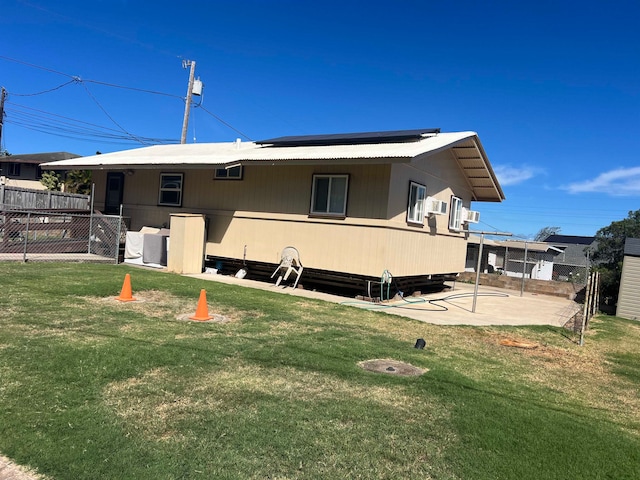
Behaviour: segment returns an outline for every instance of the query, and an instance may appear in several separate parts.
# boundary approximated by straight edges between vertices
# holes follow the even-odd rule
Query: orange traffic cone
[[[116,300],[124,302],[136,301],[136,298],[132,297],[132,291],[130,278],[130,274],[126,273],[122,289],[119,297],[116,297]]]
[[[206,289],[201,289],[200,295],[195,315],[189,317],[189,319],[201,321],[206,321],[214,318],[208,314],[208,309],[206,297]]]

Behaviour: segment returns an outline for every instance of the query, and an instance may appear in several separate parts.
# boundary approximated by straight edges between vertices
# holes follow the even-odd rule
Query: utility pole
[[[478,293],[478,289],[482,265],[482,261],[484,238],[485,234],[500,236],[512,236],[512,233],[505,232],[501,232],[473,231],[469,230],[468,233],[480,234],[481,235],[479,247],[478,259],[476,269],[476,275],[473,298],[472,309],[472,313],[475,313]]]
[[[181,138],[181,144],[185,144],[186,140],[189,117],[191,107],[193,84],[194,84],[195,70],[196,62],[189,60],[183,60],[183,68],[190,66],[190,71],[188,88],[185,105],[184,119],[183,122]]]
[[[1,87],[0,94],[0,156],[2,153],[2,132],[4,120],[4,104],[6,96],[6,91],[4,87]]]

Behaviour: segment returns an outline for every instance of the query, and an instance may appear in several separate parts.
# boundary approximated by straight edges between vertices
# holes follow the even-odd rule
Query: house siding
[[[236,212],[233,216],[213,215],[210,220],[206,250],[207,255],[234,258],[241,258],[246,244],[247,260],[278,263],[282,248],[291,244],[299,249],[303,264],[308,267],[332,271],[341,271],[368,276],[380,276],[386,268],[396,276],[406,276],[458,272],[464,270],[465,241],[453,242],[446,236],[433,236],[424,233],[391,228],[380,222],[376,225],[362,222],[333,222],[328,220],[286,217],[260,218],[252,212]]]
[[[125,176],[123,203],[125,216],[131,217],[131,230],[138,230],[143,226],[169,226],[171,213],[203,213],[207,219],[206,255],[240,259],[246,253],[246,261],[279,263],[282,248],[291,245],[299,249],[304,267],[352,274],[379,277],[386,268],[396,276],[432,275],[460,272],[464,270],[466,244],[465,234],[448,230],[448,214],[426,219],[423,227],[406,224],[409,180],[427,185],[427,194],[441,199],[450,204],[450,195],[457,195],[469,206],[471,194],[462,174],[445,151],[411,165],[389,164],[347,165],[245,166],[242,180],[214,180],[214,169],[181,169],[178,165],[174,168],[138,170],[132,175]],[[309,216],[313,174],[349,174],[347,218],[326,218]],[[184,173],[182,207],[157,206],[160,172],[166,173],[177,172]],[[96,190],[96,209],[104,206],[106,171],[94,171]]]
[[[406,224],[406,217],[409,183],[413,181],[426,186],[426,195],[447,202],[447,215],[433,215],[425,219],[424,229],[430,229],[439,233],[457,237],[465,235],[461,233],[448,231],[449,215],[451,204],[451,196],[456,196],[462,199],[464,206],[469,207],[471,200],[471,190],[458,166],[452,158],[450,150],[429,156],[417,159],[415,163],[409,164],[396,164],[392,166],[389,200],[389,217],[395,224]]]
[[[640,298],[637,293],[640,289],[640,257],[625,255],[623,265],[616,315],[625,318],[633,320],[640,320]]]

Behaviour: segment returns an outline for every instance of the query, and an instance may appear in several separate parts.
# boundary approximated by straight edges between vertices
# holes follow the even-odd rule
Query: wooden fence
[[[594,271],[589,275],[585,291],[585,298],[582,315],[582,322],[581,324],[579,346],[584,346],[584,336],[585,332],[588,327],[590,319],[599,311],[599,297],[600,277],[600,273]]]
[[[29,209],[44,210],[58,209],[63,210],[89,210],[90,206],[89,201],[90,195],[73,194],[69,193],[45,190],[40,190],[17,187],[12,186],[0,185],[0,210],[7,210],[12,209],[25,210]]]

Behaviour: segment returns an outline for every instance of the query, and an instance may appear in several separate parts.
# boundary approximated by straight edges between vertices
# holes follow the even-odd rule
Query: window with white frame
[[[160,184],[158,204],[168,206],[181,206],[182,202],[183,180],[183,173],[161,173],[160,178]]]
[[[411,223],[422,224],[424,223],[425,208],[426,188],[425,186],[414,182],[410,182],[408,206],[407,211],[407,222]]]
[[[230,168],[220,168],[215,170],[215,174],[214,178],[217,179],[240,180],[242,180],[243,174],[243,169],[241,165],[237,165]]]
[[[346,216],[346,209],[349,175],[313,175],[312,196],[310,214],[341,216]]]
[[[449,228],[453,230],[461,230],[462,222],[462,201],[459,197],[452,196],[451,199],[450,217],[449,222]]]

